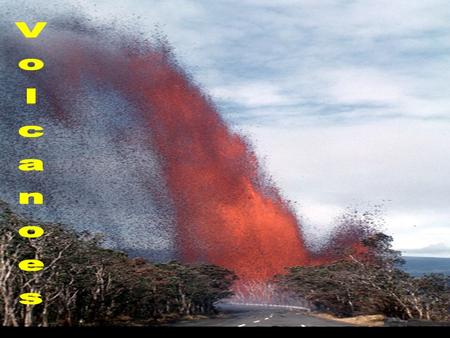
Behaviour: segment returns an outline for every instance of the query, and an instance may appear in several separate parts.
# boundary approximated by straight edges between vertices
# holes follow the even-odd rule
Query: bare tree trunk
[[[7,232],[0,239],[0,290],[3,300],[4,315],[3,326],[20,326],[16,316],[14,304],[14,290],[13,285],[16,280],[15,277],[14,270],[18,261],[19,249],[17,246],[12,253],[10,244],[11,245],[13,237],[13,233]]]
[[[11,304],[11,299],[7,298],[4,298],[4,315],[3,326],[11,326],[18,327],[19,325],[18,321],[15,314],[14,308]]]
[[[24,319],[24,325],[25,327],[29,327],[33,326],[34,322],[33,321],[33,310],[34,306],[32,305],[26,305],[24,310],[25,314]]]
[[[42,313],[42,325],[43,327],[47,327],[49,326],[48,315],[48,302],[45,302],[44,307]]]

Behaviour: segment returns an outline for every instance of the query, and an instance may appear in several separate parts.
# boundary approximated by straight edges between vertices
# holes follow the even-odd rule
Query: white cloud
[[[424,247],[412,249],[407,249],[403,250],[407,255],[416,256],[423,256],[428,257],[432,256],[441,257],[450,257],[450,246],[443,243],[435,243]]]
[[[285,96],[280,92],[280,88],[277,86],[269,83],[257,82],[246,84],[240,84],[214,88],[208,92],[215,98],[222,100],[231,100],[234,102],[249,108],[266,106],[267,105],[273,106],[274,105],[282,105],[290,102],[289,98]]]
[[[352,68],[348,69],[329,70],[324,77],[330,82],[330,93],[335,102],[345,104],[381,104],[385,105],[394,104],[405,97],[405,93],[402,84],[396,79],[387,74],[368,68]]]
[[[447,177],[450,170],[450,130],[447,125],[434,122],[406,121],[401,119],[393,121],[383,121],[352,125],[276,126],[246,127],[256,144],[258,153],[263,157],[268,168],[289,199],[298,201],[299,211],[308,221],[307,227],[313,225],[328,229],[328,225],[345,207],[354,206],[363,209],[373,204],[382,203],[386,209],[387,230],[394,235],[396,248],[407,248],[422,247],[432,243],[439,239],[450,245],[450,215],[448,211],[448,202],[450,198],[450,182]]]

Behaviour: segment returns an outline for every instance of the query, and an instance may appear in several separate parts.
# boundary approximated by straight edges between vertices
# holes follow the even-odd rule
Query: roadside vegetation
[[[232,296],[232,287],[237,278],[233,272],[214,265],[189,265],[176,262],[156,264],[141,258],[130,258],[123,252],[102,248],[100,237],[87,233],[79,233],[59,224],[42,224],[22,217],[12,212],[5,203],[0,202],[0,323],[4,326],[72,326],[117,325],[148,325],[165,323],[189,316],[215,314],[214,303]],[[406,320],[413,319],[444,321],[450,320],[450,280],[448,275],[435,274],[413,277],[400,269],[403,262],[399,252],[392,250],[392,238],[376,230],[376,217],[370,214],[360,214],[356,212],[342,217],[339,229],[322,249],[317,250],[316,264],[312,266],[288,268],[285,274],[276,276],[272,282],[278,294],[287,294],[303,303],[307,302],[312,309],[339,317],[382,315]],[[45,229],[45,235],[36,239],[25,239],[18,234],[18,229],[27,225],[38,225]],[[23,259],[37,259],[44,262],[45,268],[38,272],[24,272],[17,267]],[[42,296],[43,303],[33,306],[26,306],[19,303],[19,294],[38,291]]]
[[[450,276],[441,274],[430,274],[419,277],[413,277],[401,269],[403,261],[399,252],[392,250],[392,238],[381,232],[375,230],[373,214],[353,212],[343,216],[339,225],[342,230],[335,235],[325,249],[333,258],[332,263],[306,267],[291,267],[285,275],[279,275],[274,279],[279,291],[293,294],[300,299],[307,301],[313,309],[340,317],[382,314],[386,316],[407,320],[412,319],[443,321],[450,320]],[[349,245],[341,245],[349,238]],[[360,242],[354,242],[358,236]]]
[[[79,234],[59,224],[44,224],[31,221],[14,214],[4,203],[0,203],[0,322],[5,326],[141,325],[155,324],[194,315],[215,313],[213,304],[219,300],[231,296],[230,288],[236,278],[232,272],[213,265],[187,265],[174,262],[163,264],[155,264],[140,258],[131,259],[121,252],[101,248],[99,238],[87,233]],[[45,235],[36,239],[27,239],[20,236],[17,230],[26,225],[38,225],[45,229]],[[23,272],[18,267],[19,262],[25,259],[38,259],[44,262],[45,268],[38,272]],[[33,306],[26,306],[19,303],[19,295],[28,292],[41,292],[43,303]]]

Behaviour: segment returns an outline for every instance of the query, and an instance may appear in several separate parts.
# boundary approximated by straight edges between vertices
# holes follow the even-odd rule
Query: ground
[[[300,327],[319,326],[352,326],[354,325],[344,322],[330,319],[320,318],[304,310],[289,308],[252,306],[244,305],[237,305],[223,304],[218,306],[221,314],[213,318],[205,319],[180,321],[172,325],[175,326],[218,326],[241,327],[258,327],[281,326],[296,326]]]

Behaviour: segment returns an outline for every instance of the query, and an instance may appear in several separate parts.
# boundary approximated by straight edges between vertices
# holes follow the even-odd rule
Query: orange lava
[[[233,270],[242,280],[266,280],[290,266],[308,264],[309,258],[297,219],[272,183],[263,175],[255,155],[246,140],[227,126],[213,103],[179,66],[165,48],[139,45],[135,50],[129,46],[97,46],[94,39],[76,38],[73,42],[62,35],[53,42],[55,46],[65,45],[64,49],[52,50],[53,69],[60,72],[58,83],[47,83],[47,95],[53,99],[53,104],[64,108],[63,99],[66,91],[75,92],[87,78],[99,88],[105,87],[112,88],[122,97],[133,105],[133,113],[148,129],[148,139],[133,141],[143,143],[156,150],[163,169],[165,184],[174,203],[176,215],[176,245],[180,259],[185,262],[205,262],[219,265]]]

